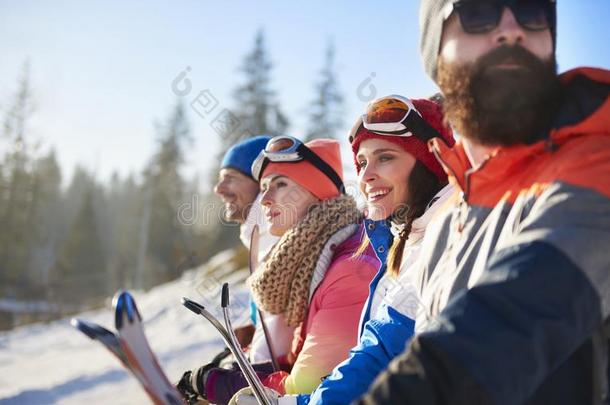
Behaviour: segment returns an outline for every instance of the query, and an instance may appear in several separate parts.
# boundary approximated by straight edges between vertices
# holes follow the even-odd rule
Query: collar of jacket
[[[368,219],[364,219],[364,228],[367,236],[378,258],[383,266],[386,262],[388,252],[393,240],[393,237],[391,233],[391,227],[389,221],[385,220],[380,220],[376,221]]]
[[[591,133],[608,133],[607,117],[610,113],[610,101],[607,96],[610,86],[610,71],[594,68],[578,68],[559,75],[564,87],[564,99],[547,138],[533,144],[498,148],[488,156],[477,169],[473,169],[460,141],[451,148],[436,138],[429,142],[430,149],[441,163],[448,175],[451,183],[460,191],[464,200],[471,204],[486,206],[493,206],[502,196],[497,194],[503,192],[501,187],[497,187],[501,179],[509,179],[517,173],[521,172],[526,163],[540,156],[551,154],[571,139]],[[517,195],[505,196],[510,200]]]
[[[258,257],[258,262],[254,265],[257,267],[263,262],[275,244],[279,241],[279,237],[271,235],[268,231],[268,224],[261,204],[262,194],[259,193],[250,208],[245,222],[240,225],[240,239],[246,248],[250,250],[251,239],[255,226],[258,226],[259,237],[258,248],[259,246]]]

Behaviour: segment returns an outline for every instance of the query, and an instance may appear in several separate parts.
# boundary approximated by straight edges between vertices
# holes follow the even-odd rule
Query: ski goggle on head
[[[420,113],[409,99],[398,95],[391,95],[371,101],[366,107],[365,112],[356,123],[349,134],[349,142],[353,142],[359,130],[363,127],[371,132],[379,135],[405,137],[415,136],[425,142],[436,137],[442,138],[438,131],[426,122],[422,117]]]
[[[541,31],[549,28],[554,14],[556,0],[462,0],[448,5],[444,15],[446,20],[454,11],[458,15],[462,28],[466,33],[473,34],[477,34],[488,33],[498,26],[501,19],[504,7],[508,7],[521,27],[527,30],[534,31]]]
[[[253,163],[251,168],[253,177],[256,181],[260,181],[260,177],[270,162],[279,163],[296,163],[305,160],[309,162],[333,182],[339,191],[343,194],[344,188],[343,182],[335,170],[302,142],[294,137],[280,135],[269,140],[264,150],[263,149]]]

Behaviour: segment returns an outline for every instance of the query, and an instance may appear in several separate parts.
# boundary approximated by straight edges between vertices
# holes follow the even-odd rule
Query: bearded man
[[[556,24],[555,0],[422,0],[420,14],[422,55],[427,72],[438,84],[445,98],[445,116],[462,137],[453,150],[434,140],[431,146],[460,192],[454,203],[426,234],[419,263],[412,271],[420,272],[422,307],[416,323],[419,334],[369,389],[361,404],[597,404],[608,403],[608,373],[610,292],[610,73],[603,69],[579,68],[557,76],[555,54]]]

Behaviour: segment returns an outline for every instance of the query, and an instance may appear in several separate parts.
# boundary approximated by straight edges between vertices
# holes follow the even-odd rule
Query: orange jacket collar
[[[437,139],[431,140],[429,145],[431,150],[440,161],[448,175],[451,182],[463,192],[468,192],[467,177],[476,172],[479,182],[488,179],[492,181],[502,178],[520,169],[524,162],[535,156],[543,154],[549,151],[549,141],[553,144],[559,146],[565,143],[568,139],[588,133],[607,133],[609,127],[607,118],[610,114],[610,101],[607,97],[604,103],[590,115],[572,125],[565,126],[551,130],[549,138],[530,145],[520,145],[508,147],[501,147],[488,157],[477,170],[473,170],[470,162],[461,143],[457,142],[453,148],[449,148],[445,143]],[[600,83],[610,84],[610,71],[594,68],[580,68],[572,70],[560,75],[560,80],[567,85],[580,75]]]

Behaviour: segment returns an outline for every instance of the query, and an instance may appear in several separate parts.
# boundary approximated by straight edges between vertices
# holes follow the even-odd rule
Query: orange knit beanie
[[[262,178],[271,174],[286,176],[309,191],[318,198],[322,200],[338,197],[341,193],[331,179],[330,179],[314,165],[307,160],[304,159],[296,162],[269,162],[261,176]],[[304,144],[331,167],[339,176],[343,181],[343,174],[339,142],[331,139],[316,139]]]

